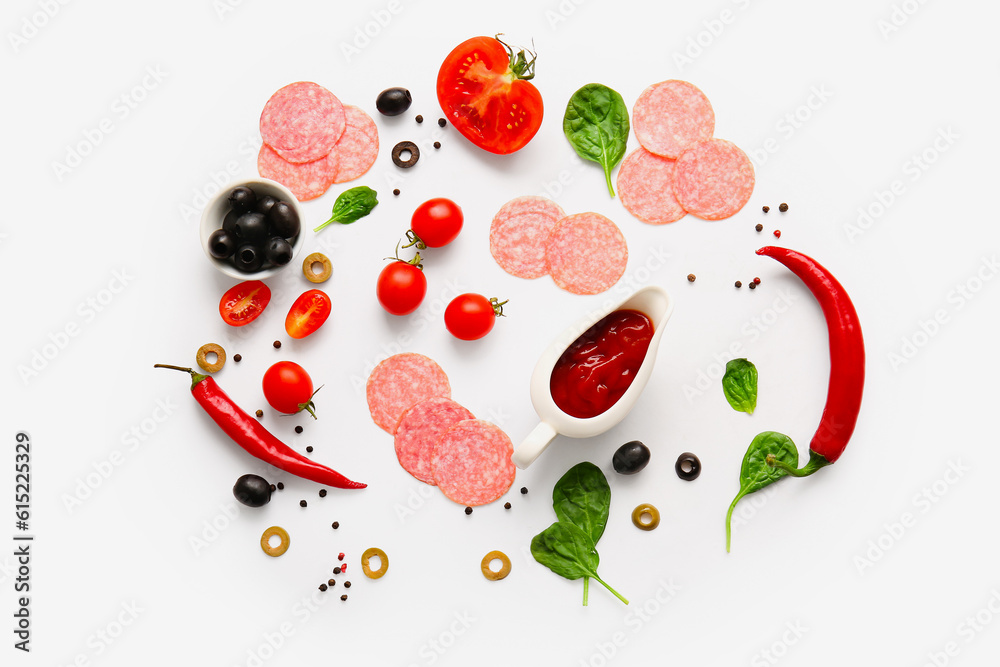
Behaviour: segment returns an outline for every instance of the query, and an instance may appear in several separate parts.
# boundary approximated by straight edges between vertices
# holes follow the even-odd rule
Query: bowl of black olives
[[[301,224],[301,210],[298,202],[289,190],[278,182],[259,178],[239,181],[227,187],[212,198],[203,211],[200,228],[202,247],[213,265],[228,276],[240,279],[262,279],[272,276],[289,263],[303,244],[304,235]]]

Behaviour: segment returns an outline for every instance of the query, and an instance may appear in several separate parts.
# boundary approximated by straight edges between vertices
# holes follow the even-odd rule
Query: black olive
[[[225,216],[221,227],[232,236],[235,237],[236,235],[235,223],[239,216],[234,210],[230,210]]]
[[[256,212],[243,213],[238,217],[235,223],[235,232],[238,239],[245,243],[258,244],[264,241],[267,237],[267,225],[264,215]]]
[[[236,249],[234,256],[234,263],[237,269],[243,272],[250,273],[257,271],[262,266],[264,259],[264,255],[258,248],[251,244],[245,244]]]
[[[230,233],[223,229],[218,229],[211,234],[208,243],[211,256],[217,259],[226,259],[234,254],[236,247],[236,240]]]
[[[253,190],[246,186],[240,186],[233,189],[229,195],[228,200],[232,209],[238,214],[242,214],[251,210],[256,203],[257,199]]]
[[[650,459],[650,450],[640,441],[629,441],[617,449],[613,456],[613,466],[616,472],[620,474],[629,475],[637,473],[646,467]]]
[[[697,456],[689,452],[685,452],[680,455],[677,460],[675,466],[676,473],[680,479],[687,481],[693,481],[699,477],[701,470],[701,466],[700,461]]]
[[[379,112],[386,116],[396,116],[401,114],[408,110],[411,104],[412,100],[410,92],[406,89],[401,87],[394,87],[382,91],[378,96],[376,102],[376,107]]]
[[[292,255],[292,248],[288,241],[280,237],[271,237],[267,242],[264,248],[266,259],[277,266],[282,266],[290,262]]]
[[[286,239],[291,239],[298,235],[300,228],[300,222],[299,217],[295,209],[288,202],[282,201],[278,201],[268,210],[267,219],[273,233]]]
[[[233,494],[240,503],[250,507],[260,507],[270,502],[271,490],[270,484],[263,478],[254,474],[245,474],[239,478],[233,488]]]
[[[255,206],[253,211],[264,214],[267,214],[272,206],[280,200],[270,195],[265,195],[265,196],[258,198]]]

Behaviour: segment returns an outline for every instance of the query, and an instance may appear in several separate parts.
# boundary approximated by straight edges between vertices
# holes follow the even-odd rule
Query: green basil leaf
[[[744,358],[730,360],[726,366],[726,370],[722,380],[722,385],[725,396],[731,407],[735,410],[752,414],[756,408],[757,398],[758,374],[757,370],[753,363]]]
[[[595,545],[603,534],[608,520],[611,497],[610,487],[604,474],[599,467],[589,462],[583,462],[573,467],[559,479],[553,490],[553,505],[558,521],[572,523],[589,535]]]
[[[331,218],[314,229],[315,233],[334,222],[342,224],[350,224],[370,214],[378,202],[376,191],[367,186],[359,186],[345,191],[339,195],[333,206]]]
[[[535,560],[560,576],[572,580],[588,576],[596,578],[596,570],[599,564],[599,558],[592,540],[582,529],[571,523],[555,522],[532,539],[530,549]]]
[[[611,179],[611,172],[624,156],[630,127],[628,110],[620,94],[603,84],[587,84],[574,93],[568,103],[563,122],[564,133],[580,157],[600,164],[604,170],[609,191],[613,198],[615,195]]]
[[[771,456],[793,468],[797,468],[799,456],[796,446],[789,436],[776,432],[766,431],[757,435],[750,444],[742,462],[740,474],[740,490],[728,510],[726,522],[727,553],[730,549],[731,535],[731,517],[734,509],[741,498],[764,488],[789,474],[779,468],[768,465],[766,457]]]
[[[620,600],[627,605],[628,601],[599,577],[596,570],[599,564],[599,556],[589,535],[573,523],[559,521],[552,524],[532,539],[530,549],[535,560],[560,576],[570,580],[585,578],[585,582],[592,578],[600,583]],[[587,605],[586,593],[582,604]]]
[[[785,471],[767,464],[766,459],[768,455],[773,455],[775,459],[783,462],[794,468],[798,466],[799,455],[795,444],[789,436],[780,433],[771,431],[765,431],[756,436],[747,450],[741,467],[740,476],[741,491],[744,495],[758,491],[788,474]]]

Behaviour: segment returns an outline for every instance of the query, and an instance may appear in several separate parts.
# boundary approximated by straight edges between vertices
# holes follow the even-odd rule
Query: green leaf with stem
[[[729,507],[726,519],[726,550],[730,552],[731,538],[731,520],[733,511],[740,499],[749,494],[760,490],[786,476],[787,472],[770,464],[767,460],[780,461],[794,467],[798,464],[798,451],[793,441],[786,435],[771,431],[766,431],[757,435],[751,443],[743,459],[740,474],[740,490]]]

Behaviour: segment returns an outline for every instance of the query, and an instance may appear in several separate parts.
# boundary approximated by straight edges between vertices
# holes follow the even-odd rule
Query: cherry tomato
[[[326,321],[331,312],[331,302],[328,296],[321,290],[313,289],[305,292],[298,297],[290,309],[285,321],[285,330],[291,338],[301,339],[313,333]]]
[[[453,241],[462,229],[464,219],[462,209],[454,202],[445,198],[437,198],[426,201],[415,210],[411,219],[411,230],[425,246],[435,248],[443,247]]]
[[[262,281],[254,280],[239,283],[226,291],[221,300],[219,306],[220,315],[227,324],[237,327],[247,325],[258,317],[264,310],[270,301],[271,295],[270,289]]]
[[[503,316],[502,308],[507,301],[501,303],[495,298],[489,299],[479,294],[467,293],[458,296],[450,302],[445,311],[444,315],[446,327],[451,334],[462,340],[476,340],[486,336],[492,329],[498,316]]]
[[[264,395],[268,403],[277,411],[286,414],[294,414],[302,410],[306,410],[316,418],[314,411],[315,406],[311,399],[314,394],[312,380],[303,367],[291,361],[279,361],[271,366],[264,374],[262,384]]]
[[[400,260],[395,260],[381,271],[377,281],[376,294],[379,302],[386,311],[394,315],[405,315],[414,311],[421,303],[426,293],[427,285],[426,277],[419,266]],[[419,263],[419,254],[414,261]]]
[[[541,95],[529,79],[534,77],[534,55],[522,50],[515,54],[512,49],[494,37],[474,37],[458,45],[446,58],[439,71],[436,86],[438,99],[447,119],[472,143],[492,153],[507,154],[517,151],[528,143],[538,130],[542,121],[543,107]]]

